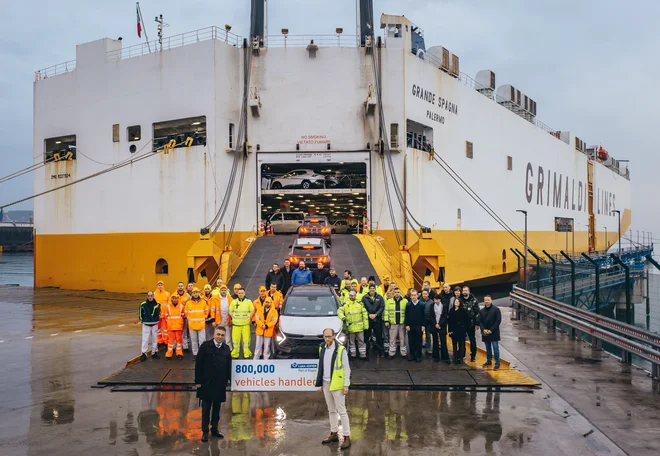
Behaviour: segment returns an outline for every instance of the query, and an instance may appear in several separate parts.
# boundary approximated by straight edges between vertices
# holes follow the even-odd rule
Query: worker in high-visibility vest
[[[361,359],[366,359],[366,347],[364,339],[364,331],[369,327],[367,311],[362,303],[356,300],[356,290],[350,290],[348,299],[343,306],[338,309],[338,317],[344,322],[348,332],[349,350],[351,358],[355,358],[358,351]]]
[[[209,308],[209,312],[207,316],[206,323],[206,340],[211,340],[213,337],[215,326],[215,315],[217,311],[219,304],[219,300],[217,296],[213,296],[211,286],[209,283],[204,286],[204,294],[202,298],[207,302]]]
[[[277,283],[271,283],[267,294],[273,303],[278,312],[280,311],[283,303],[283,296],[281,292],[277,288]]]
[[[187,301],[185,308],[185,315],[188,321],[188,326],[190,334],[191,350],[192,348],[193,359],[196,359],[199,348],[206,340],[206,320],[209,310],[206,300],[202,299],[198,288],[194,287],[192,291],[192,298]]]
[[[179,297],[177,294],[173,294],[170,298],[170,302],[162,308],[161,316],[164,314],[167,322],[168,334],[168,348],[165,357],[171,359],[175,348],[177,359],[183,359],[182,339],[184,312],[184,304],[179,304]]]
[[[260,358],[263,352],[263,359],[267,361],[270,357],[271,340],[274,334],[275,326],[278,320],[279,315],[275,306],[270,298],[266,297],[263,307],[258,307],[255,313],[254,321],[255,325],[256,341],[254,357],[255,360]]]
[[[185,286],[183,282],[177,282],[177,288],[170,296],[178,295],[178,304],[185,310],[186,303],[191,297],[186,291]],[[189,332],[187,326],[187,321],[184,314],[182,334],[183,346],[184,352],[189,350]]]
[[[385,300],[385,309],[383,313],[383,320],[387,328],[389,328],[389,360],[395,356],[398,340],[401,356],[405,358],[407,355],[407,334],[405,330],[405,312],[408,300],[401,295],[401,289],[395,289],[393,298]]]
[[[212,290],[212,294],[215,296],[218,296],[220,292],[220,289],[224,283],[223,279],[222,278],[218,278],[216,282],[216,287]]]
[[[154,294],[155,300],[161,305],[161,309],[168,304],[169,300],[169,293],[165,290],[164,281],[157,281],[157,288]],[[161,316],[158,325],[158,344],[168,344],[167,320],[161,311]]]
[[[255,311],[252,301],[245,297],[245,291],[242,287],[237,290],[237,298],[232,301],[229,312],[232,320],[232,337],[234,346],[230,356],[235,359],[239,358],[241,347],[243,350],[243,356],[246,360],[252,358],[252,353],[250,349],[251,335],[250,331],[252,316]]]

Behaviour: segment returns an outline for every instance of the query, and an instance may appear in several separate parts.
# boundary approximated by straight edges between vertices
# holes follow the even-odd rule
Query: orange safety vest
[[[206,318],[209,312],[208,304],[205,300],[200,298],[199,302],[192,299],[186,302],[185,309],[185,315],[188,321],[188,326],[190,330],[200,330],[205,329],[206,323]]]
[[[206,300],[209,308],[208,319],[214,321],[215,319],[215,315],[217,311],[217,309],[220,303],[218,299],[214,296],[213,295],[209,296],[203,295],[202,299]]]
[[[273,337],[274,333],[274,329],[276,324],[278,320],[278,313],[275,305],[271,303],[271,305],[267,315],[264,315],[265,311],[265,306],[257,307],[255,314],[255,322],[256,326],[255,331],[256,335],[267,337]],[[261,328],[264,323],[268,328]]]
[[[164,290],[160,290],[156,289],[154,292],[154,298],[161,306],[161,308],[166,305],[169,301],[170,296],[168,292]],[[161,318],[165,318],[162,315],[161,316]]]
[[[254,300],[253,303],[255,309],[255,313],[253,313],[251,322],[255,322],[256,314],[259,310],[263,311],[264,305],[266,299],[270,300],[269,296],[265,298],[263,303],[262,304],[261,297],[260,296]]]
[[[168,330],[179,331],[183,330],[184,305],[177,303],[176,307],[170,300],[170,303],[161,308],[164,310],[163,317],[167,319],[167,326]]]
[[[170,296],[170,303],[171,301],[171,296],[176,295],[178,296],[178,301],[180,305],[185,305],[188,300],[192,298],[191,297],[188,293],[184,291],[183,295],[179,295],[177,290],[175,290]]]
[[[215,316],[215,321],[217,325],[222,325],[224,316],[222,313],[222,304],[221,302],[222,298],[218,293],[217,300],[217,306]],[[226,324],[227,326],[231,325],[231,314],[230,316],[229,311],[233,298],[228,293],[227,295],[228,304],[227,309],[227,320]]]
[[[272,301],[274,306],[279,310],[281,310],[282,302],[283,304],[283,296],[281,292],[277,291],[271,296],[269,291],[267,296],[271,298]]]

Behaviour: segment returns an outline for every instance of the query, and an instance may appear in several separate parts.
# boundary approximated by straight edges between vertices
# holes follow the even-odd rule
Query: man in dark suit
[[[280,270],[283,277],[283,286],[281,290],[284,298],[287,292],[291,285],[291,277],[295,268],[292,267],[290,262],[287,258],[284,262],[284,266]]]
[[[428,308],[426,310],[427,327],[433,340],[433,349],[432,353],[434,362],[438,362],[441,360],[450,363],[446,342],[446,332],[448,312],[446,311],[441,299],[441,295],[437,293],[433,300],[433,304]]]
[[[200,346],[195,365],[195,381],[197,385],[197,396],[202,402],[202,442],[208,442],[209,421],[210,414],[211,435],[221,439],[225,437],[218,430],[221,403],[226,401],[226,388],[231,379],[231,351],[225,342],[226,330],[222,325],[215,328],[213,340],[207,341]]]

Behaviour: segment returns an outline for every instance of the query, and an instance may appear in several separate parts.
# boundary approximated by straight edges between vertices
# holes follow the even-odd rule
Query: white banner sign
[[[319,360],[315,359],[305,360],[296,359],[292,360],[232,360],[232,382],[231,390],[242,391],[316,391],[315,385]]]

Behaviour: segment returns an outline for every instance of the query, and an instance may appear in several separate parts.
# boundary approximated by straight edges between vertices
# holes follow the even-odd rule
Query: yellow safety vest
[[[343,306],[338,309],[338,317],[345,322],[349,333],[358,333],[368,329],[369,325],[368,320],[368,315],[365,308],[360,301],[352,301],[349,299]]]
[[[399,311],[396,310],[396,301],[392,298],[386,300],[383,315],[383,321],[392,324],[405,324],[405,309],[408,303],[407,299],[402,297],[399,306]]]
[[[329,388],[330,391],[342,390],[345,385],[344,377],[343,354],[345,347],[337,343],[336,348],[336,356]],[[323,346],[319,346],[319,358],[323,347]],[[321,358],[319,361],[321,364],[323,361]],[[349,380],[349,386],[350,384],[350,378]]]
[[[237,298],[231,302],[230,309],[229,313],[232,319],[232,325],[237,326],[244,326],[250,324],[252,315],[255,309],[253,304],[251,300],[244,298],[241,302],[241,300]]]

